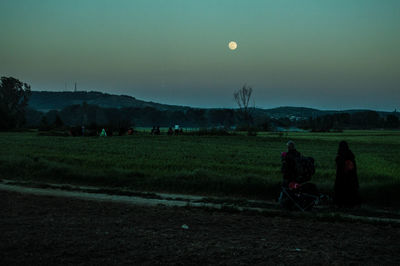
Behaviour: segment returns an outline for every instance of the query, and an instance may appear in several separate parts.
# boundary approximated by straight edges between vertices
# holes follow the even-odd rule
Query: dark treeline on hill
[[[176,125],[180,125],[184,127],[232,127],[238,123],[236,112],[231,109],[202,109],[188,108],[184,110],[166,110],[162,111],[152,107],[136,108],[104,108],[94,105],[84,103],[81,105],[74,105],[68,106],[59,111],[53,110],[46,113],[40,112],[30,109],[27,115],[28,126],[38,126],[42,124],[44,118],[47,124],[54,124],[57,118],[61,119],[63,124],[72,126],[75,125],[89,125],[93,124],[102,125],[106,125],[114,128],[135,126],[144,127],[150,127],[155,125],[163,127],[168,127]]]
[[[85,103],[68,106],[59,111],[55,110],[49,111],[45,113],[30,109],[26,115],[29,127],[46,127],[62,125],[73,126],[86,125],[84,126],[93,125],[105,126],[113,128],[144,127],[151,127],[155,125],[162,127],[169,127],[177,124],[183,127],[200,128],[225,127],[223,128],[239,127],[244,124],[237,110],[231,109],[205,109],[187,108],[180,110],[161,110],[151,107],[137,108],[139,107],[119,108],[104,108],[96,105],[92,105]],[[338,131],[345,129],[371,129],[382,128],[395,129],[400,128],[399,114],[396,112],[390,113],[384,116],[374,111],[362,111],[350,113],[323,114],[316,117],[297,117],[291,116],[271,117],[259,110],[255,110],[252,114],[251,119],[251,123],[255,130],[263,131],[289,129],[297,128],[319,132]]]
[[[396,111],[390,113],[365,110],[333,111],[323,111],[311,108],[287,107],[281,107],[272,109],[246,108],[244,113],[243,108],[235,109],[205,109],[155,103],[138,100],[133,97],[124,95],[113,95],[94,91],[90,92],[79,91],[75,92],[39,92],[30,90],[30,86],[12,77],[2,77],[0,85],[0,131],[29,127],[44,130],[59,128],[89,126],[93,128],[103,127],[120,130],[135,127],[171,127],[175,125],[188,128],[233,128],[247,130],[252,136],[255,131],[282,130],[296,130],[300,129],[323,132],[334,131],[339,131],[343,129],[367,129],[382,128],[395,129],[400,128],[399,115]],[[249,97],[249,101],[252,89],[249,88]]]
[[[25,112],[26,127],[48,129],[64,126],[88,126],[92,125],[105,126],[112,128],[131,127],[150,127],[154,126],[167,127],[178,125],[183,127],[202,128],[224,127],[229,128],[235,127],[240,128],[246,124],[242,119],[238,109],[204,109],[142,101],[130,96],[121,96],[98,92],[61,92],[31,91],[28,106]],[[253,129],[265,131],[270,130],[300,129],[323,132],[332,131],[339,131],[343,129],[365,129],[384,128],[393,129],[400,128],[399,112],[380,112],[365,110],[333,111],[323,111],[311,108],[295,107],[280,107],[272,109],[253,108],[250,113],[250,124]]]
[[[296,125],[300,128],[308,130],[323,132],[334,130],[336,131],[346,129],[369,129],[382,128],[395,129],[400,127],[400,122],[398,114],[395,112],[392,114],[388,114],[385,116],[381,116],[378,112],[372,111],[361,111],[350,114],[351,113],[346,113],[330,114],[314,118],[310,117],[310,118],[297,121]]]

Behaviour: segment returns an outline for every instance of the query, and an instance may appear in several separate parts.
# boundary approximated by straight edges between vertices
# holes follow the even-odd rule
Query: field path
[[[400,232],[399,227],[389,224],[374,224],[355,221],[328,221],[292,216],[267,215],[269,213],[243,212],[230,212],[207,208],[195,208],[140,205],[108,200],[95,200],[66,196],[62,193],[55,195],[48,194],[50,189],[43,190],[28,188],[22,191],[12,191],[2,183],[0,194],[0,241],[0,265],[174,265],[309,265],[400,265]]]
[[[262,213],[270,215],[274,214],[276,215],[289,214],[280,209],[277,203],[269,201],[243,200],[236,200],[228,198],[198,196],[192,195],[141,192],[133,191],[126,191],[88,187],[54,184],[44,184],[21,182],[17,182],[10,180],[3,180],[0,183],[0,190],[44,196],[63,197],[85,200],[111,202],[129,204],[144,206],[159,206],[161,205],[171,207],[193,207],[223,210]],[[343,212],[335,212],[328,208],[319,207],[317,212],[311,214],[318,218],[334,217],[354,221],[372,222],[396,224],[400,225],[400,212],[386,212],[382,210],[372,209],[368,207],[363,210]],[[301,213],[294,212],[293,215],[301,215]],[[311,216],[305,212],[305,216]]]

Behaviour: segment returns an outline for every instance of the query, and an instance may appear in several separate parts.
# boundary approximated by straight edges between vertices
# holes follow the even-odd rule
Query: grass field
[[[339,141],[347,140],[356,157],[362,196],[365,202],[371,204],[400,205],[400,131],[346,131],[342,133],[291,133],[280,135],[276,133],[260,133],[257,137],[237,136],[153,136],[141,134],[132,136],[100,138],[96,137],[70,137],[40,136],[35,132],[11,133],[0,133],[0,178],[17,179],[87,185],[115,186],[127,188],[186,193],[213,194],[270,199],[277,197],[281,180],[280,165],[280,153],[286,149],[285,143],[290,139],[295,141],[298,149],[303,155],[314,157],[316,164],[316,172],[312,180],[323,192],[328,193],[332,191],[335,175],[335,158]]]

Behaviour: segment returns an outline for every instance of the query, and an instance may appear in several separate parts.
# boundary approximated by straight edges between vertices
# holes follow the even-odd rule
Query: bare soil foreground
[[[0,265],[7,265],[194,265],[269,265],[274,264],[333,265],[400,265],[400,229],[396,226],[355,222],[326,222],[311,219],[280,217],[240,213],[230,213],[221,211],[179,207],[148,207],[119,203],[88,201],[76,199],[46,196],[38,196],[13,192],[0,191]]]

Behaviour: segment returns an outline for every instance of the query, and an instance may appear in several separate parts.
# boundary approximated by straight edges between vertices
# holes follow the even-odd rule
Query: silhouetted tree
[[[0,92],[0,130],[7,130],[19,127],[25,124],[25,112],[28,102],[31,91],[29,85],[18,80],[12,77],[1,77]]]
[[[271,129],[270,119],[267,117],[268,118],[264,118],[263,122],[258,125],[261,130],[264,131],[270,131]]]
[[[207,127],[207,120],[205,116],[205,111],[204,109],[190,108],[191,109],[187,110],[186,115],[185,113],[187,119],[190,122],[191,126]]]
[[[232,126],[233,124],[234,126],[235,118],[235,112],[231,109],[211,109],[209,112],[209,119],[212,126],[223,126],[227,128]]]
[[[169,118],[171,125],[175,125],[176,124],[180,125],[184,124],[187,120],[185,113],[182,111],[174,111],[170,114],[170,118]]]
[[[400,122],[398,117],[394,115],[390,114],[388,115],[387,115],[385,123],[385,127],[388,128],[399,128],[400,126]]]
[[[56,128],[60,128],[64,126],[64,124],[59,115],[57,114],[56,113],[55,122],[54,120],[54,125]]]
[[[40,124],[40,121],[43,115],[43,113],[34,109],[32,109],[28,107],[26,110],[25,119],[26,117],[26,122],[25,126],[33,128],[37,128]]]
[[[39,128],[40,131],[46,131],[50,130],[50,128],[46,115],[43,115],[43,116],[40,123]]]
[[[361,111],[363,112],[359,112],[352,114],[351,119],[351,123],[359,128],[367,129],[374,128],[378,128],[382,126],[382,120],[379,115],[376,111]]]
[[[250,101],[252,95],[253,89],[245,84],[242,88],[234,92],[234,98],[239,108],[239,113],[242,117],[242,118],[245,123],[247,128],[250,128],[250,124],[252,119],[251,114],[251,108],[249,107]]]

